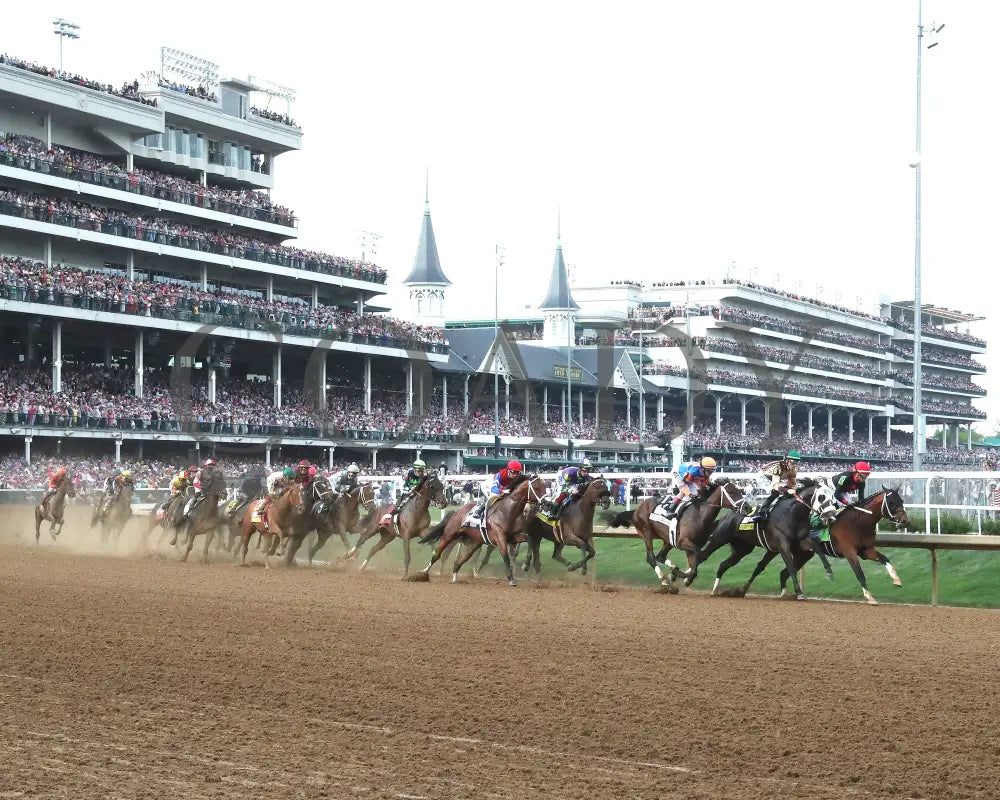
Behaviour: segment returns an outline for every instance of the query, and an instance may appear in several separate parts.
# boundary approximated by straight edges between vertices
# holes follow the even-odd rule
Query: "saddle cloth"
[[[756,535],[757,545],[765,549],[772,550],[776,548],[769,547],[764,529],[764,525],[766,521],[755,521],[752,517],[748,516],[743,518],[739,526],[740,532],[752,532]]]
[[[475,507],[469,511],[462,522],[462,527],[467,527],[484,528],[484,515],[480,516],[476,511]]]
[[[251,515],[251,524],[262,525],[266,527],[267,523],[266,515],[264,513],[264,505],[267,498],[264,498],[255,502]]]

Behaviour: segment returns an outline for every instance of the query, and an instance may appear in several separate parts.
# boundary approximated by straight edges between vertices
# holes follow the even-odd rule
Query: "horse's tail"
[[[441,521],[429,529],[428,534],[418,539],[419,543],[426,544],[439,541],[443,536],[446,528],[450,520],[456,512],[454,511],[449,511],[442,517]]]
[[[608,525],[610,528],[628,528],[633,526],[633,515],[635,510],[622,511],[614,515]]]

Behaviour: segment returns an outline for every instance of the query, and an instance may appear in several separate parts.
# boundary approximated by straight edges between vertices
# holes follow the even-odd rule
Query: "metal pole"
[[[499,351],[498,295],[498,278],[501,255],[501,249],[498,244],[495,249],[495,293],[494,342],[493,368],[494,374],[494,458],[499,458],[500,429],[499,422],[499,375],[497,358]]]
[[[567,338],[567,431],[568,444],[572,437],[572,379],[571,374],[573,329],[571,315],[567,309],[566,314]]]
[[[921,77],[923,38],[922,11],[922,0],[918,0],[918,24],[916,80],[916,138],[915,189],[915,249],[914,272],[914,356],[913,379],[913,471],[920,471],[922,467],[922,450],[924,445],[921,421],[922,413],[922,351],[921,268]]]

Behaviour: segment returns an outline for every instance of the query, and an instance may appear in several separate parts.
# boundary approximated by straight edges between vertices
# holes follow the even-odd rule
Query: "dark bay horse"
[[[126,524],[132,516],[131,503],[134,492],[134,485],[130,482],[126,482],[122,487],[118,494],[101,516],[101,541],[106,544],[112,536],[116,546],[120,536]]]
[[[808,539],[810,516],[814,514],[829,522],[837,510],[832,501],[832,490],[824,484],[803,478],[796,493],[789,499],[781,498],[773,505],[767,518],[760,524],[744,524],[742,515],[731,514],[717,524],[706,544],[700,551],[699,561],[704,561],[716,550],[728,543],[732,551],[729,557],[720,563],[712,591],[713,596],[718,594],[722,576],[759,545],[772,553],[771,558],[780,553],[789,569],[794,563],[796,554],[806,546],[802,543]],[[792,576],[796,597],[805,600],[796,572]],[[750,585],[749,580],[743,587],[744,594]]]
[[[844,509],[830,527],[830,542],[808,542],[814,550],[803,550],[798,553],[793,567],[796,572],[812,557],[814,551],[818,554],[824,550],[824,555],[848,560],[862,588],[863,596],[870,605],[878,604],[867,587],[866,579],[858,558],[875,561],[884,565],[894,585],[901,586],[901,581],[889,559],[875,548],[877,525],[883,519],[891,519],[899,529],[907,526],[910,522],[898,489],[888,489],[877,493]],[[780,575],[782,595],[788,578],[787,566]],[[755,570],[754,577],[760,571]]]
[[[216,467],[206,467],[201,470],[199,481],[201,485],[202,499],[190,512],[180,525],[186,533],[186,544],[180,560],[186,561],[193,547],[195,539],[198,535],[206,535],[202,561],[207,564],[209,548],[219,526],[219,500],[225,496],[225,482],[221,471]],[[175,545],[179,534],[176,529],[170,544]]]
[[[735,512],[735,516],[741,516],[745,513],[748,502],[737,485],[727,479],[710,484],[703,499],[692,501],[680,514],[672,528],[650,516],[661,500],[656,497],[648,498],[637,507],[632,515],[632,523],[642,537],[645,545],[647,563],[653,568],[662,585],[667,585],[675,580],[680,570],[666,558],[672,547],[682,549],[687,555],[689,570],[683,574],[685,586],[690,586],[697,575],[701,549],[712,530],[713,525],[721,510],[725,508]],[[660,551],[654,558],[653,543],[654,537],[663,543]],[[664,575],[663,566],[670,568],[670,575]]]
[[[424,481],[403,504],[394,517],[389,514],[394,504],[385,504],[375,509],[358,541],[344,557],[348,559],[355,557],[362,544],[378,533],[380,537],[361,564],[359,569],[364,570],[374,555],[398,536],[402,539],[404,550],[404,576],[408,575],[411,557],[410,548],[410,540],[426,536],[430,524],[429,507],[432,502],[442,509],[447,505],[443,484],[436,474],[429,474]]]
[[[593,544],[594,515],[596,507],[609,508],[611,500],[611,494],[607,481],[600,477],[596,477],[586,485],[583,493],[563,510],[558,526],[554,526],[549,517],[538,514],[528,521],[525,537],[531,549],[528,559],[525,564],[525,571],[533,564],[536,575],[540,575],[540,563],[539,552],[541,539],[546,539],[554,543],[552,558],[565,565],[569,571],[581,570],[582,574],[587,574],[587,563],[597,554]],[[561,557],[562,551],[566,545],[577,546],[583,554],[581,561],[570,563]]]
[[[513,567],[513,546],[519,534],[523,534],[525,527],[525,518],[535,510],[545,495],[545,482],[536,475],[521,475],[513,483],[509,490],[488,506],[484,513],[485,533],[477,526],[465,526],[464,521],[474,504],[468,503],[457,511],[450,512],[421,539],[421,543],[438,543],[429,563],[423,572],[428,575],[433,566],[456,540],[462,543],[462,551],[453,564],[452,582],[456,581],[460,569],[479,549],[484,543],[499,549],[504,563],[509,586],[516,586]]]
[[[325,525],[317,529],[316,541],[308,549],[308,558],[310,565],[318,552],[335,533],[340,536],[346,551],[352,549],[347,534],[355,532],[360,520],[361,508],[371,510],[375,507],[374,490],[370,484],[358,484],[349,491],[336,496],[329,511]]]
[[[39,542],[41,521],[50,521],[50,536],[54,542],[61,532],[64,522],[64,514],[66,497],[76,497],[76,489],[71,479],[67,476],[62,481],[53,495],[43,502],[38,503],[34,508],[35,524],[36,546]]]

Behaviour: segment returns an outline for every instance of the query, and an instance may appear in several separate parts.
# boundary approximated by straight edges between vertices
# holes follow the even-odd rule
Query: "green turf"
[[[1000,607],[1000,552],[938,551],[939,603],[945,605],[984,607]],[[884,567],[874,562],[862,561],[869,588],[878,601],[929,604],[931,600],[931,557],[929,551],[917,549],[886,548],[884,552],[893,563],[903,583],[903,587],[894,587]],[[643,544],[639,540],[597,538],[596,573],[600,582],[656,587],[660,582],[645,561]],[[825,579],[821,565],[815,557],[806,567],[805,586],[807,595],[815,597],[862,600],[861,589],[848,562],[841,559],[830,559],[835,578],[832,582]],[[723,579],[723,587],[740,586],[749,576],[764,551],[757,549],[729,571]],[[693,589],[707,591],[713,584],[718,564],[730,554],[726,547],[702,564]],[[751,593],[776,594],[782,563],[779,555],[756,581]],[[542,543],[542,578],[578,579],[578,573],[567,574],[564,567],[550,559],[551,545]],[[397,541],[375,556],[371,566],[397,568],[402,565],[402,545]],[[432,547],[413,543],[411,569],[424,569],[430,557]],[[498,554],[494,554],[484,576],[500,577],[502,564]],[[685,553],[674,549],[668,557],[675,563],[686,568]],[[335,558],[343,552],[343,546],[337,541],[330,544]],[[569,547],[566,552],[568,560],[577,560],[580,551]],[[367,553],[370,543],[362,547],[361,556]],[[467,566],[463,572],[470,574]]]

